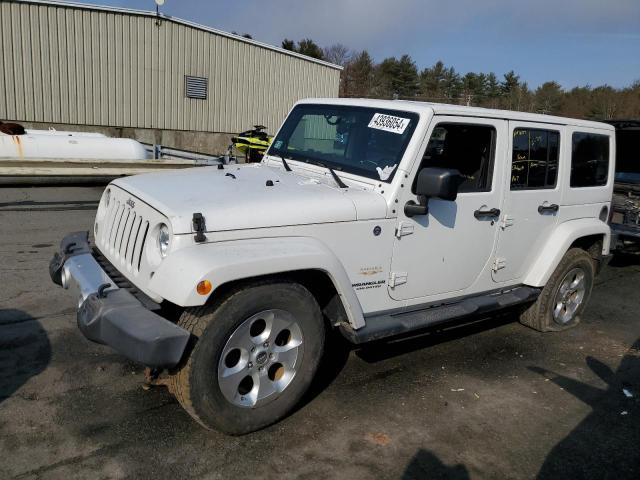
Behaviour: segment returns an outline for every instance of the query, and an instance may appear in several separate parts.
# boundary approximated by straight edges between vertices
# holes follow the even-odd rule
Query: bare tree
[[[344,45],[340,43],[335,44],[324,48],[324,57],[328,62],[339,65],[345,67],[350,60],[352,55],[350,50]]]

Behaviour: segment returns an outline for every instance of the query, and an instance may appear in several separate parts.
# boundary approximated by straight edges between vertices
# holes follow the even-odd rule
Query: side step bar
[[[365,326],[355,331],[350,325],[341,324],[340,329],[343,336],[353,343],[359,344],[381,339],[419,330],[453,320],[500,310],[509,307],[534,301],[540,293],[541,289],[525,286],[521,286],[506,291],[465,298],[457,302],[448,304],[438,304],[414,311],[368,317]]]

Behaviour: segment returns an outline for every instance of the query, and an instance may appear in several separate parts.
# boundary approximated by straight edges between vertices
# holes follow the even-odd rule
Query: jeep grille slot
[[[131,223],[131,227],[127,239],[127,243],[125,249],[124,256],[124,260],[130,265],[132,264],[133,250],[135,246],[139,229],[141,224],[141,217],[134,213],[134,217]],[[131,244],[131,250],[129,249]],[[131,252],[131,255],[128,253]]]
[[[143,250],[143,249],[147,235],[149,228],[149,222],[145,221],[144,233],[142,236],[141,244],[140,246],[138,259],[137,268],[139,270],[141,265]]]
[[[142,263],[144,245],[150,226],[149,221],[144,219],[139,209],[132,208],[124,202],[114,198],[106,212],[104,223],[105,228],[102,228],[98,239],[98,245],[102,250],[103,254],[109,257],[116,268],[127,267],[135,272],[139,271]]]
[[[109,247],[114,236],[114,232],[115,226],[117,222],[118,212],[119,214],[122,204],[119,202],[114,202],[114,205],[110,213],[109,222],[109,228],[105,232],[108,236],[108,238],[105,238],[105,245]]]
[[[116,215],[116,227],[110,246],[113,253],[115,253],[121,226],[122,222],[122,217],[125,215],[126,205],[122,204],[121,205]]]
[[[127,208],[121,219],[122,226],[120,233],[119,239],[116,246],[117,248],[117,254],[122,255],[123,240],[124,240],[130,216],[131,216],[131,209]],[[123,218],[125,222],[122,222]]]

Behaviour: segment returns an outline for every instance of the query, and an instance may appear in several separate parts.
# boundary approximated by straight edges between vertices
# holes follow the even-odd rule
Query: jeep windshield
[[[391,182],[416,127],[419,118],[418,114],[403,111],[351,106],[312,104],[301,104],[294,108],[270,147],[268,154],[273,156],[296,160],[312,164],[318,164],[338,170],[362,176],[379,181]]]

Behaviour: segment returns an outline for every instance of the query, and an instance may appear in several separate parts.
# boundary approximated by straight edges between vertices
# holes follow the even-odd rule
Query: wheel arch
[[[207,299],[207,304],[226,297],[237,290],[256,285],[277,282],[290,282],[302,285],[313,295],[330,327],[336,326],[342,323],[348,323],[349,319],[343,302],[333,280],[327,272],[320,269],[306,269],[302,270],[295,270],[250,277],[235,279],[218,286]]]
[[[150,284],[151,288],[165,299],[182,307],[200,306],[224,295],[230,290],[249,283],[279,278],[284,278],[302,284],[314,295],[324,313],[333,324],[348,321],[354,329],[365,325],[361,306],[343,265],[331,250],[318,240],[306,237],[271,238],[212,243],[184,248],[167,257],[155,274]],[[207,296],[197,295],[195,288],[198,282],[205,279],[209,280],[214,288]]]
[[[578,247],[588,252],[594,260],[598,260],[604,255],[608,255],[610,244],[610,228],[606,223],[594,218],[567,221],[560,224],[549,238],[541,252],[525,276],[523,284],[536,287],[544,287],[565,254],[571,248]]]

